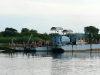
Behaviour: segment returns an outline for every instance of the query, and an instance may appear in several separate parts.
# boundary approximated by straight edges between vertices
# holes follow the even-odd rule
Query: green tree
[[[29,29],[27,28],[22,28],[20,35],[21,36],[30,36],[31,34]]]
[[[94,42],[92,41],[99,38],[99,34],[97,33],[99,33],[99,29],[93,26],[86,26],[88,27],[84,27],[84,31],[86,35],[87,38],[89,38],[91,44],[92,43]]]
[[[97,38],[99,31],[99,29],[93,26],[86,26],[88,27],[84,27],[84,31],[87,36],[88,34],[88,37],[93,37]]]
[[[32,30],[29,31],[37,34],[38,33],[37,30],[30,29]]]
[[[97,34],[99,33],[99,29],[93,26],[86,26],[88,27],[84,27],[85,34],[90,34],[88,33]]]
[[[37,31],[38,30],[34,30],[32,29],[31,28],[30,33],[35,37],[39,35]]]
[[[21,33],[25,32],[29,32],[30,30],[27,28],[22,28]]]
[[[1,31],[0,33],[0,37],[4,36],[3,35]]]
[[[5,31],[7,31],[10,32],[8,31],[13,32],[17,32],[17,30],[13,28],[7,28],[9,27],[5,28]]]
[[[16,29],[12,28],[8,28],[8,27],[4,29],[6,30],[2,32],[3,36],[5,37],[18,36],[19,34]]]

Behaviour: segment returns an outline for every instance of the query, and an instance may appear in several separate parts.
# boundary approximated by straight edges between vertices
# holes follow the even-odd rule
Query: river
[[[17,52],[15,53],[0,53],[0,75],[99,75],[100,73],[100,53],[76,53],[78,52],[73,53],[69,52],[70,53],[64,52],[66,53],[55,53],[57,54],[49,52],[48,53],[46,52],[37,52],[33,53],[35,52],[25,53],[21,52]]]

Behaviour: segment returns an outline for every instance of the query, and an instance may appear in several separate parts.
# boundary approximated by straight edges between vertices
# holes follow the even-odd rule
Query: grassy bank
[[[16,44],[17,41],[20,45],[21,44],[24,42],[27,42],[29,38],[29,36],[24,36],[22,37],[0,37],[0,50],[5,49],[7,49],[10,42],[11,43],[12,42],[12,38],[16,38],[13,40]],[[35,41],[44,40],[38,37],[33,37],[35,38],[32,37],[30,41],[30,42]]]
[[[23,36],[25,37],[14,37],[15,38],[14,41],[15,42],[20,42],[18,43],[27,42],[29,38],[29,36]],[[11,42],[11,41],[13,37],[4,37],[0,37],[0,43],[7,43]],[[31,38],[30,42],[35,41],[44,40],[38,37],[33,37],[35,38]]]
[[[9,48],[8,47],[8,43],[0,43],[0,50],[5,49]]]

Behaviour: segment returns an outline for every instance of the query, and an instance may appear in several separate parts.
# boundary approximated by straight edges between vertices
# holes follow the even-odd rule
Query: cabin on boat
[[[76,38],[76,44],[87,44],[88,42],[88,40],[87,42],[85,38]]]
[[[53,37],[52,40],[54,44],[54,45],[61,44],[88,44],[89,43],[89,39],[85,38],[85,34],[77,33],[73,33],[75,34],[71,33],[74,32],[70,29],[64,29],[61,27],[53,27],[52,26],[51,31],[55,31],[55,34],[57,31],[59,35]],[[61,30],[61,34],[59,34],[59,30]]]
[[[71,35],[71,37],[72,41],[76,44],[86,44],[86,39],[84,34],[79,33],[75,33]]]
[[[69,37],[63,34],[66,33],[74,32],[71,30],[63,30],[63,28],[61,27],[53,27],[52,26],[51,31],[55,31],[55,33],[58,32],[58,34],[60,29],[61,33],[62,34],[57,35],[52,37],[52,41],[54,45],[65,45],[70,44],[70,37]]]

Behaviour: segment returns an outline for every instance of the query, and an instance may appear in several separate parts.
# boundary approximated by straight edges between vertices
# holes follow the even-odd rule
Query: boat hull
[[[84,44],[82,45],[61,45],[54,47],[56,46],[50,46],[36,47],[27,47],[26,50],[29,51],[27,50],[34,51],[41,51],[39,52],[45,51],[49,51],[58,52],[62,52],[66,51],[67,52],[80,51],[80,52],[85,51],[94,51],[92,50],[97,51],[97,50],[100,51],[100,44]],[[13,47],[9,49],[17,50],[24,51],[24,47],[17,47],[13,48]]]
[[[61,48],[54,48],[53,47],[52,52],[57,53],[63,53],[65,50]]]
[[[41,51],[39,52],[46,51],[51,51],[52,50],[52,46],[45,46],[41,47],[26,47],[26,49],[23,47],[14,47],[10,48],[10,49],[18,51]]]

